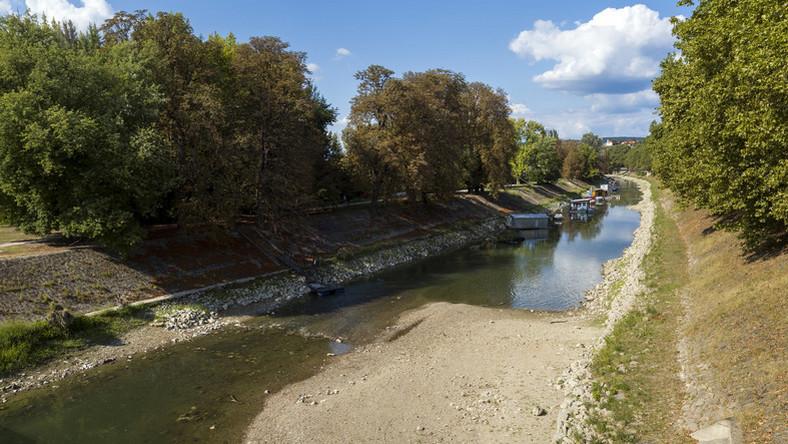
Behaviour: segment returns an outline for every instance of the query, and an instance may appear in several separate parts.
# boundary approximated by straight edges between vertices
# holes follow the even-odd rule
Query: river
[[[625,207],[641,198],[633,185],[623,182],[620,196],[586,220],[565,220],[563,224],[537,234],[535,239],[475,246],[407,265],[348,285],[344,294],[325,298],[306,297],[265,316],[259,316],[246,324],[118,363],[104,366],[48,387],[21,394],[0,407],[0,443],[80,443],[239,442],[248,424],[263,406],[266,397],[286,385],[313,375],[335,355],[353,351],[353,346],[370,341],[395,321],[402,312],[438,301],[522,309],[558,311],[577,307],[586,291],[601,280],[602,263],[619,256],[631,242],[640,214]]]

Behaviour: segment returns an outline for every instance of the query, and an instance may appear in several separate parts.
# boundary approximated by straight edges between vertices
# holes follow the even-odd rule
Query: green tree
[[[672,189],[698,207],[705,208],[718,217],[721,225],[739,229],[752,246],[764,241],[784,239],[788,222],[788,66],[788,12],[783,2],[754,0],[707,0],[698,2],[691,17],[673,24],[679,54],[672,54],[663,61],[661,74],[653,84],[660,98],[659,112],[663,123],[652,130],[654,165],[657,172]]]
[[[514,124],[518,149],[511,162],[513,175],[518,182],[524,179],[532,182],[545,183],[554,181],[560,177],[561,169],[561,163],[558,151],[558,140],[557,133],[546,130],[543,125],[535,121],[527,121],[523,119],[516,119]]]
[[[606,157],[608,160],[608,165],[609,169],[614,170],[625,167],[627,163],[627,155],[630,150],[630,146],[625,144],[619,144],[608,148],[604,150]]]
[[[581,138],[580,143],[594,148],[598,150],[602,148],[603,144],[602,139],[597,135],[592,132],[584,133]]]
[[[72,27],[42,22],[34,17],[0,16],[0,213],[4,222],[15,225],[28,232],[43,234],[58,230],[67,236],[89,237],[119,249],[126,249],[141,237],[141,224],[160,210],[163,196],[171,191],[173,174],[170,145],[156,126],[163,98],[147,67],[155,53],[129,41],[106,49],[99,47],[98,31],[94,28],[83,34],[76,34]]]

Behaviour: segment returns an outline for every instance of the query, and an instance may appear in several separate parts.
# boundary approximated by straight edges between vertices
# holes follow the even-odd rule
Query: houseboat
[[[570,201],[570,213],[587,213],[594,210],[593,205],[594,200],[591,198],[581,198],[579,199],[574,199]]]
[[[507,228],[518,230],[544,229],[548,228],[549,217],[547,214],[539,213],[511,213],[507,219]]]

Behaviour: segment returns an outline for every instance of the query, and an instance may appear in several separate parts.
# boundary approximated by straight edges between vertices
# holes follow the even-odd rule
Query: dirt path
[[[536,314],[515,310],[494,309],[444,303],[435,303],[404,315],[395,327],[374,343],[356,352],[337,358],[337,362],[316,376],[288,387],[271,397],[248,431],[247,441],[266,443],[305,442],[337,443],[388,442],[550,442],[554,433],[557,409],[564,395],[553,384],[564,368],[580,358],[585,349],[602,331],[582,319],[564,314]],[[546,416],[534,416],[534,407],[545,408]]]

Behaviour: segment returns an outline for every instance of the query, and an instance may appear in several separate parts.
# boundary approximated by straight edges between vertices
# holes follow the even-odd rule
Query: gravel
[[[554,441],[561,444],[576,444],[588,442],[604,442],[603,437],[597,435],[595,430],[587,423],[592,411],[599,416],[606,416],[610,413],[599,406],[594,400],[591,392],[593,379],[590,369],[590,365],[594,352],[602,347],[606,336],[610,334],[618,321],[637,305],[638,295],[647,290],[643,282],[645,274],[641,267],[642,262],[651,247],[655,208],[651,195],[651,188],[648,182],[640,179],[625,178],[636,183],[642,191],[642,200],[633,208],[641,213],[641,223],[634,236],[633,242],[625,251],[622,257],[607,262],[604,267],[604,280],[586,294],[586,308],[589,316],[606,315],[604,332],[592,346],[586,349],[582,358],[567,368],[555,385],[564,390],[565,398],[559,409],[556,434]],[[617,286],[621,286],[617,292],[612,290]]]
[[[495,217],[464,230],[452,231],[413,241],[397,246],[373,252],[369,254],[347,260],[325,264],[313,272],[313,280],[326,284],[344,284],[358,278],[434,255],[493,237],[505,227],[502,218]],[[278,275],[255,281],[239,287],[208,291],[188,296],[186,301],[204,306],[208,311],[220,313],[229,309],[257,304],[263,304],[259,311],[271,311],[289,301],[309,293],[306,280],[303,276],[289,273],[283,273]]]

